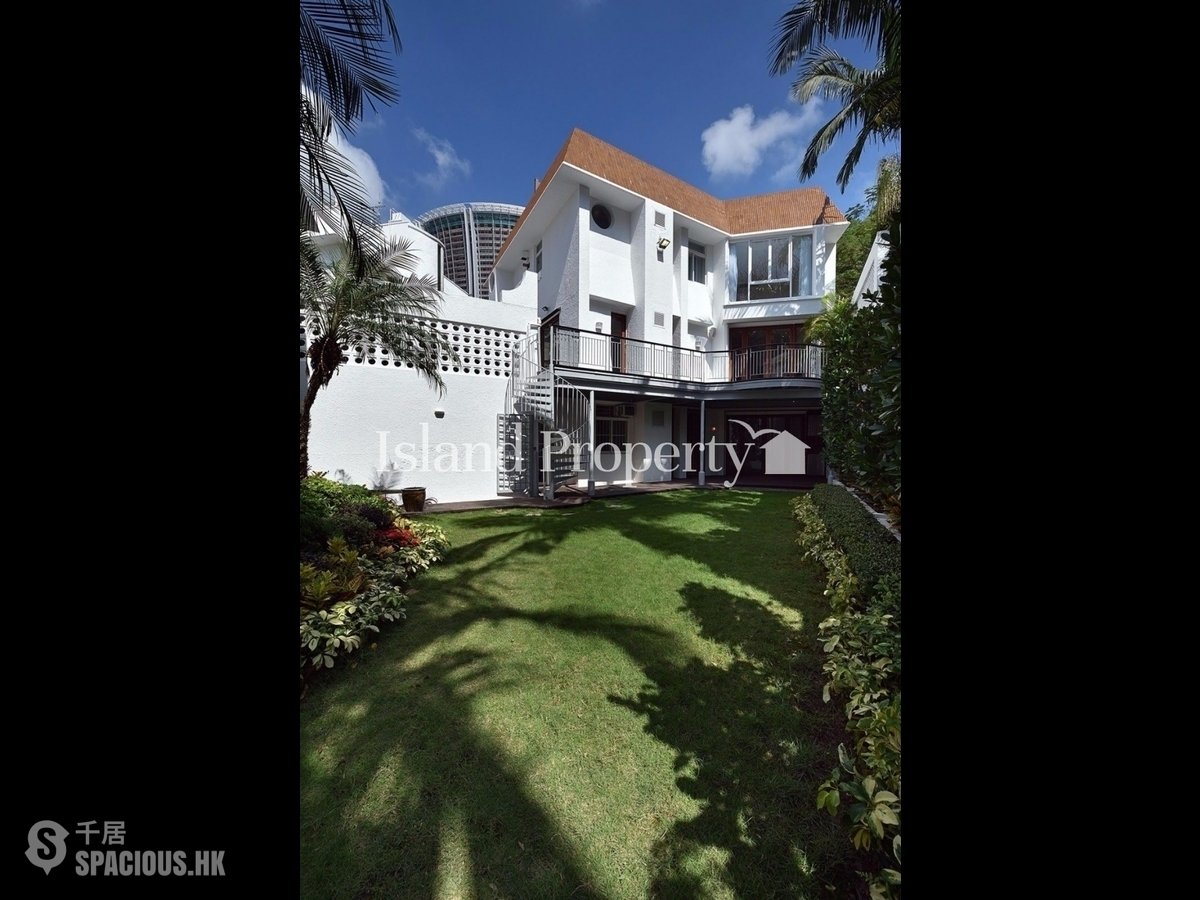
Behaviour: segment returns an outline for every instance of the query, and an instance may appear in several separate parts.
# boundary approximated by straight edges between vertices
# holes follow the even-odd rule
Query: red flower
[[[393,528],[376,532],[376,538],[379,543],[402,547],[412,547],[419,546],[422,541],[408,528]]]

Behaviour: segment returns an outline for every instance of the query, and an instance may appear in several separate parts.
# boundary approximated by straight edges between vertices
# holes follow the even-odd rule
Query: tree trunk
[[[301,480],[307,476],[309,468],[308,456],[308,446],[311,421],[311,409],[321,385],[319,379],[310,373],[309,380],[301,408],[299,426],[299,476]]]

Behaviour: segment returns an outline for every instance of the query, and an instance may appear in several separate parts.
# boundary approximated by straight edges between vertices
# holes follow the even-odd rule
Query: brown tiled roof
[[[568,163],[658,202],[687,216],[732,234],[736,234],[846,221],[845,217],[821,188],[802,188],[723,201],[577,128],[571,133],[539,184],[500,251],[504,252],[562,163]]]

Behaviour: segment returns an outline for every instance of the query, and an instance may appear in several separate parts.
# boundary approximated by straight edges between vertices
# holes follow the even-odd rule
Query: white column
[[[707,462],[706,457],[706,445],[705,440],[707,436],[706,423],[706,401],[701,399],[700,422],[700,437],[701,443],[698,482],[699,486],[705,486],[706,482],[706,476],[705,471]]]
[[[595,413],[595,393],[593,389],[589,393],[589,430],[588,434],[589,448],[588,484],[587,491],[589,497],[595,496]]]

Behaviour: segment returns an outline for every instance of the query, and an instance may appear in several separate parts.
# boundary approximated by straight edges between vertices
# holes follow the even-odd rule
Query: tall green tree
[[[307,388],[301,402],[299,428],[299,476],[302,480],[308,473],[308,446],[312,409],[319,391],[328,385],[342,363],[344,355],[356,345],[375,344],[390,353],[394,364],[407,364],[441,393],[446,389],[439,370],[443,356],[458,360],[451,345],[430,327],[415,328],[406,321],[409,316],[430,317],[436,313],[440,299],[434,279],[410,274],[418,261],[408,242],[395,238],[361,254],[357,262],[352,259],[349,246],[343,242],[341,254],[327,266],[315,255],[302,255],[301,308],[312,337],[308,350],[310,373]]]
[[[309,235],[323,225],[345,237],[354,266],[361,271],[366,255],[379,249],[382,239],[376,210],[371,206],[352,162],[331,141],[334,127],[351,135],[366,103],[376,109],[376,103],[392,103],[400,96],[392,82],[395,74],[388,51],[390,46],[400,52],[401,44],[393,15],[387,0],[300,0],[300,51],[299,138],[300,149],[299,218],[303,275],[308,265],[302,260],[315,254]]]
[[[815,174],[819,159],[846,127],[857,127],[858,134],[837,175],[837,182],[844,191],[868,141],[874,139],[885,140],[900,137],[901,121],[901,0],[799,0],[778,22],[771,63],[771,74],[784,75],[799,64],[800,68],[792,87],[793,96],[802,103],[816,96],[832,100],[840,107],[830,120],[818,129],[806,150],[798,175],[803,181]],[[873,68],[860,68],[824,44],[829,39],[861,39],[876,50],[877,62]]]
[[[889,240],[889,252],[881,267],[880,290],[861,308],[851,296],[838,297],[809,326],[809,336],[825,345],[822,378],[822,417],[825,454],[843,481],[866,492],[899,522],[901,507],[901,240],[900,212],[896,210],[886,221]]]
[[[899,155],[894,155],[883,158],[879,163],[877,183],[865,191],[866,204],[858,204],[847,211],[847,217],[851,223],[837,243],[836,262],[836,293],[857,302],[860,298],[851,297],[877,234],[900,206],[901,169]]]

